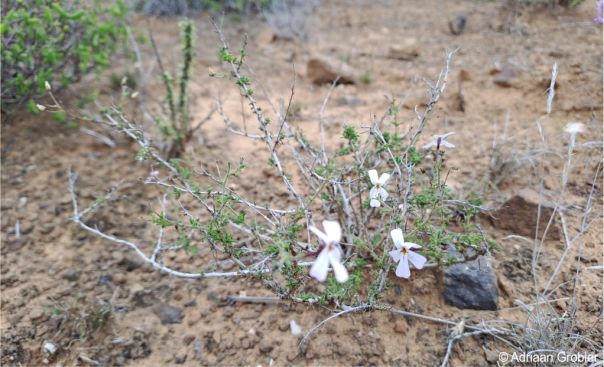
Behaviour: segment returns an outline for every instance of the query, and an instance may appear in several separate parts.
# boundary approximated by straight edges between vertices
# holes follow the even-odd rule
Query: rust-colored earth
[[[457,148],[448,155],[448,166],[455,168],[447,180],[458,195],[482,192],[489,207],[495,207],[522,190],[544,188],[549,198],[564,204],[569,234],[576,234],[595,179],[590,228],[571,252],[557,281],[552,306],[561,314],[571,309],[568,284],[580,268],[575,331],[602,346],[602,101],[602,26],[594,23],[595,1],[586,1],[576,8],[538,8],[512,12],[500,2],[416,0],[410,1],[323,1],[306,21],[307,37],[290,39],[257,18],[225,18],[224,29],[231,44],[240,45],[246,32],[249,36],[248,59],[254,83],[263,85],[273,104],[286,104],[296,69],[295,116],[291,123],[310,137],[318,135],[318,115],[330,85],[313,85],[306,75],[306,62],[316,55],[345,61],[365,82],[336,86],[324,114],[329,150],[334,151],[344,144],[340,136],[345,123],[361,127],[388,108],[388,95],[404,105],[400,116],[410,127],[415,121],[414,107],[426,101],[426,82],[436,79],[444,62],[445,50],[457,49],[447,87],[423,137],[454,130]],[[59,124],[43,114],[36,116],[21,114],[2,126],[2,154],[1,365],[20,366],[122,365],[135,366],[186,365],[277,365],[372,365],[433,366],[442,363],[451,329],[441,324],[379,312],[350,314],[330,321],[313,335],[307,348],[298,350],[300,338],[289,332],[292,319],[306,332],[331,314],[333,306],[311,306],[298,304],[226,302],[230,295],[272,296],[259,282],[250,278],[182,280],[151,269],[125,248],[87,233],[71,223],[71,199],[67,190],[67,172],[70,167],[78,176],[78,192],[81,200],[89,203],[112,187],[120,188],[118,198],[97,212],[91,223],[110,233],[153,245],[155,227],[148,222],[151,209],[157,205],[158,189],[141,184],[154,168],[135,159],[137,148],[124,137],[84,122],[80,125],[112,137],[118,145],[113,149],[78,129]],[[385,293],[382,301],[405,310],[460,322],[503,319],[524,322],[527,315],[517,306],[534,302],[533,279],[546,283],[565,248],[563,235],[546,239],[536,270],[531,267],[533,245],[516,237],[517,232],[495,228],[485,219],[482,228],[501,245],[492,255],[500,292],[499,311],[461,310],[443,303],[441,271],[432,268],[415,273],[412,281],[390,277],[394,286]],[[239,187],[263,203],[284,203],[287,194],[264,189],[277,177],[267,167],[261,143],[227,133],[220,115],[216,114],[199,129],[186,151],[192,165],[233,162],[244,156],[248,167]],[[191,98],[193,123],[203,120],[219,96],[227,113],[239,121],[243,110],[239,90],[229,81],[208,77],[208,68],[222,70],[216,54],[220,44],[204,13],[194,20],[198,29]],[[450,366],[496,366],[496,353],[510,349],[490,336],[467,337],[453,347]],[[150,19],[157,45],[167,64],[177,64],[179,30],[176,19]],[[566,191],[559,190],[568,140],[563,127],[574,120],[586,124],[587,132],[578,135],[573,168]],[[73,86],[58,97],[71,106],[95,84],[105,104],[114,93],[108,73]],[[113,315],[105,327],[81,337],[83,315],[101,311],[109,306]],[[183,310],[180,323],[163,326],[157,312],[165,303]],[[552,113],[546,114],[547,91],[554,62],[559,67]],[[158,77],[140,91],[148,101],[163,98]],[[417,56],[393,58],[391,46],[413,47]],[[468,21],[459,35],[452,34],[449,23],[462,14]],[[112,72],[133,72],[132,60],[121,57]],[[247,129],[257,132],[254,117],[244,108]],[[133,27],[145,33],[146,18],[136,18]],[[60,347],[53,355],[43,350],[46,341]],[[170,258],[176,266],[188,264],[188,256]],[[259,103],[269,109],[264,93],[257,87]],[[143,59],[150,64],[154,54],[144,46]],[[588,343],[580,350],[595,350]],[[14,234],[18,221],[20,236]]]

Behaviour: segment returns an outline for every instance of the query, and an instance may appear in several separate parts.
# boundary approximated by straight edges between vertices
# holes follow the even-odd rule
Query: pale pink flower
[[[410,278],[409,260],[417,269],[422,269],[427,260],[425,257],[410,250],[422,248],[421,246],[410,242],[405,242],[402,230],[398,228],[391,231],[391,236],[395,245],[396,249],[389,252],[394,261],[399,263],[396,270],[396,276],[404,278]]]
[[[339,245],[341,238],[341,228],[338,222],[323,220],[323,226],[325,233],[313,226],[308,227],[320,239],[324,246],[311,268],[309,275],[321,282],[325,281],[327,277],[330,264],[333,269],[336,280],[340,283],[345,283],[348,279],[349,275],[347,270],[341,262],[342,251]]]

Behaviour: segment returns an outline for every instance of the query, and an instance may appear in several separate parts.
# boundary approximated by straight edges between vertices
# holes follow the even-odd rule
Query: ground
[[[330,85],[313,85],[306,76],[306,61],[316,54],[346,61],[367,82],[335,87],[324,114],[329,148],[337,149],[344,124],[364,125],[385,111],[392,96],[403,104],[401,115],[411,127],[415,120],[414,107],[426,101],[426,82],[436,79],[444,63],[446,50],[456,50],[447,89],[429,123],[425,136],[454,130],[457,148],[446,163],[454,169],[448,181],[458,195],[480,191],[491,208],[523,189],[545,189],[551,198],[566,203],[569,232],[576,233],[593,181],[592,224],[580,241],[583,254],[573,251],[556,283],[560,284],[554,308],[562,313],[569,308],[568,283],[581,263],[576,332],[602,343],[602,185],[602,28],[590,20],[595,17],[595,3],[587,0],[577,8],[532,8],[514,12],[500,2],[423,0],[419,1],[324,1],[308,19],[303,37],[289,39],[257,18],[225,18],[224,29],[230,42],[237,46],[249,34],[248,59],[253,78],[277,106],[287,102],[295,73],[295,103],[298,111],[291,124],[311,136],[318,134],[318,115]],[[157,203],[158,191],[141,183],[154,168],[135,160],[136,146],[122,136],[84,122],[80,125],[112,136],[118,146],[111,148],[80,130],[53,121],[46,115],[20,114],[2,125],[2,158],[1,361],[3,365],[85,365],[98,361],[104,365],[152,366],[161,365],[440,365],[444,356],[451,327],[377,311],[349,315],[332,320],[311,337],[308,348],[298,349],[299,338],[289,332],[292,319],[306,331],[332,313],[330,307],[283,303],[230,303],[229,295],[270,296],[259,281],[251,279],[182,280],[151,269],[126,248],[84,232],[71,222],[71,199],[67,190],[67,171],[71,168],[78,176],[78,193],[82,201],[91,201],[112,187],[119,187],[119,199],[93,216],[94,223],[110,233],[153,244],[155,227],[148,222],[151,207]],[[499,311],[461,310],[445,304],[442,298],[442,272],[432,268],[415,273],[412,281],[391,277],[392,286],[382,300],[400,309],[466,323],[500,319],[525,321],[518,302],[534,303],[533,272],[538,282],[546,282],[565,248],[563,239],[547,239],[537,268],[531,266],[532,247],[511,232],[493,227],[484,219],[482,228],[501,245],[491,256],[500,291]],[[267,169],[261,145],[227,133],[217,113],[200,130],[186,151],[192,162],[236,162],[244,156],[250,172],[241,186],[261,202],[282,204],[285,196],[262,188],[277,177]],[[241,117],[243,105],[235,85],[227,81],[208,77],[208,68],[222,70],[217,58],[218,42],[205,13],[194,19],[198,29],[191,102],[194,123],[203,119],[219,97],[232,117]],[[493,354],[507,347],[489,336],[464,339],[453,348],[450,366],[494,366]],[[67,103],[91,92],[90,85],[96,85],[103,102],[114,93],[109,74],[134,70],[130,59],[120,58],[112,71],[84,81],[58,96]],[[563,126],[572,121],[584,122],[588,131],[579,135],[567,191],[558,190],[568,142]],[[149,19],[160,51],[166,55],[177,54],[178,27],[174,19]],[[406,61],[388,57],[392,45],[414,43],[418,56]],[[559,68],[551,115],[546,113],[547,90],[554,62]],[[183,310],[177,324],[162,325],[158,314],[171,311],[167,304]],[[160,81],[153,80],[141,91],[148,100],[162,99]],[[463,14],[468,22],[460,35],[451,34],[448,23]],[[60,347],[54,355],[42,350],[47,341]],[[146,18],[136,17],[133,28],[145,31]],[[253,115],[244,112],[249,130],[255,129]],[[187,256],[171,258],[175,265],[186,265]],[[111,310],[109,320],[101,326],[106,310]],[[267,106],[266,97],[259,97],[260,103]],[[163,61],[177,65],[169,56]],[[147,62],[153,55],[144,51]],[[20,237],[14,234],[18,222]]]

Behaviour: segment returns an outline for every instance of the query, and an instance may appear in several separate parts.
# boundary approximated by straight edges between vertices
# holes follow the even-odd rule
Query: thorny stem
[[[306,209],[303,198],[301,196],[296,190],[290,180],[285,173],[281,162],[277,154],[273,149],[274,144],[273,139],[268,126],[268,121],[263,112],[252,95],[249,87],[245,83],[240,83],[240,87],[258,121],[260,129],[264,134],[264,139],[269,151],[273,162],[286,186],[289,191],[297,200],[301,209],[306,213]],[[230,49],[221,30],[216,23],[212,20],[213,25],[225,50],[229,50]],[[230,60],[229,65],[231,66],[233,75],[237,80],[241,80],[242,76],[240,73],[240,65]]]

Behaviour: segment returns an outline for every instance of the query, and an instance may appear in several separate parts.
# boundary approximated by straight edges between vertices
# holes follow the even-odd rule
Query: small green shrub
[[[56,88],[64,87],[79,79],[81,75],[95,69],[108,68],[110,55],[115,51],[119,41],[126,32],[122,22],[126,15],[126,9],[123,1],[107,2],[96,0],[89,5],[83,6],[78,2],[43,0],[2,0],[2,19],[0,23],[2,72],[1,95],[2,111],[12,112],[23,103],[37,97],[45,92],[44,84],[47,80]]]

